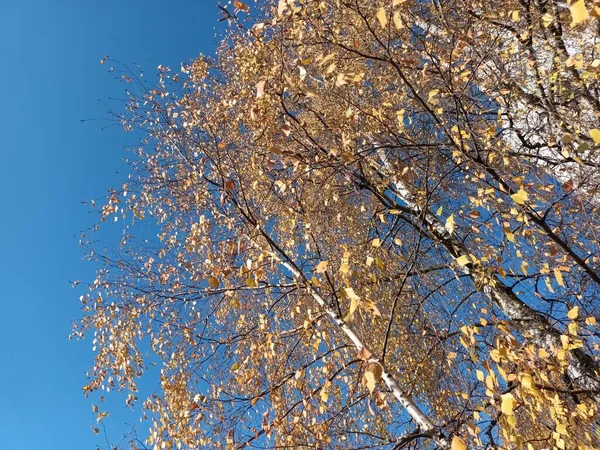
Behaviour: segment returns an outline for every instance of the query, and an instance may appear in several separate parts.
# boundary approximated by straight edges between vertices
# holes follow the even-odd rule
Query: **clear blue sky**
[[[80,119],[104,116],[105,108],[96,100],[121,94],[123,88],[98,61],[106,54],[125,63],[139,62],[151,75],[158,64],[175,67],[202,52],[211,53],[215,47],[214,29],[219,15],[214,0],[179,1],[103,0],[0,0],[0,80],[2,104],[0,108],[0,178],[2,198],[0,205],[0,362],[0,450],[80,450],[106,446],[104,435],[94,436],[90,427],[94,419],[90,402],[83,397],[81,387],[85,382],[85,371],[92,361],[91,340],[80,342],[68,341],[72,320],[79,316],[78,291],[70,288],[69,279],[93,279],[93,267],[82,261],[77,239],[80,232],[95,221],[79,201],[103,197],[110,185],[119,185],[124,179],[121,148],[132,139],[117,128],[102,131],[100,122],[80,123]],[[107,418],[108,438],[114,444],[126,427],[122,424],[135,418],[121,408]]]

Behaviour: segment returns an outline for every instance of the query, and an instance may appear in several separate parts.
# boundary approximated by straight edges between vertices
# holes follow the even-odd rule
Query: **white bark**
[[[537,345],[552,354],[563,347],[560,331],[553,327],[541,314],[530,307],[524,302],[506,285],[498,278],[483,285],[483,293],[495,303],[512,322],[517,330]],[[449,233],[444,224],[434,215],[428,211],[423,210],[417,203],[412,200],[408,187],[400,180],[395,180],[392,184],[396,196],[412,213],[411,220],[414,225],[421,227],[420,221],[422,217],[431,237],[438,242],[456,259],[462,256],[470,257],[470,252],[456,236]],[[596,401],[600,401],[600,381],[598,377],[598,368],[593,359],[581,349],[567,351],[568,357],[567,374],[578,389],[592,391]],[[382,160],[383,165],[388,171],[392,170],[384,152],[380,149],[379,154]],[[456,264],[457,269],[473,277],[469,264],[463,266]]]
[[[299,283],[309,294],[351,342],[359,353],[364,348],[369,354],[374,355],[349,324],[344,321],[335,310],[331,308],[305,275],[284,251],[280,249],[268,234],[257,224],[249,218],[233,198],[232,202],[244,217],[248,221],[256,228],[267,242],[271,250],[271,256],[283,267],[288,270]],[[446,437],[429,417],[400,386],[391,373],[377,357],[371,356],[368,361],[372,364],[378,364],[382,369],[381,379],[415,422],[420,426],[421,430],[432,433],[432,438],[441,449],[450,449],[450,441]],[[256,247],[260,249],[259,243],[253,242]]]

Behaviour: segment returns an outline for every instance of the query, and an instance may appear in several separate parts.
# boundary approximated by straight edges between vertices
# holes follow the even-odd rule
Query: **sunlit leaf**
[[[377,14],[377,18],[382,28],[386,28],[388,21],[387,14],[384,8],[380,7]]]
[[[569,8],[572,16],[572,20],[571,25],[572,26],[585,22],[589,18],[589,14],[587,10],[586,5],[584,0],[578,0],[571,4]]]

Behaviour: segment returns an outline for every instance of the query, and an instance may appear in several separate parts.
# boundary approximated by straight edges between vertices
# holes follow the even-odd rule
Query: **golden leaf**
[[[360,298],[354,291],[353,288],[345,288],[345,293],[350,300],[350,306],[347,312],[344,314],[343,319],[346,322],[352,322],[354,317],[354,313],[358,307]]]
[[[396,11],[393,16],[393,21],[396,28],[397,29],[399,30],[403,28],[403,25],[401,17],[399,11]]]
[[[521,186],[518,192],[509,196],[518,204],[522,205],[528,200],[528,196],[526,192],[524,190],[522,186]]]
[[[360,298],[355,292],[353,288],[349,287],[350,288],[345,288],[344,290],[349,299],[358,301]]]
[[[213,276],[208,279],[208,282],[210,287],[215,289],[219,287],[220,283],[219,279]]]
[[[589,14],[586,8],[585,2],[584,0],[580,0],[570,5],[570,10],[572,17],[571,27],[584,22],[589,18]]]
[[[600,144],[600,129],[591,129],[589,132],[589,133],[595,144]]]
[[[387,15],[384,8],[382,7],[381,6],[377,14],[377,18],[382,28],[386,28],[388,22]]]
[[[322,261],[318,263],[315,269],[315,272],[318,273],[324,273],[326,270],[328,263],[328,261]]]
[[[562,275],[560,269],[556,268],[554,268],[554,274],[557,281],[560,286],[565,286]]]
[[[455,223],[454,218],[452,213],[446,220],[445,225],[445,227],[449,234],[452,234],[455,228]]]
[[[349,265],[347,262],[343,262],[340,267],[339,271],[343,274],[348,274],[350,266]]]
[[[569,319],[573,320],[577,319],[577,318],[579,314],[579,308],[578,306],[574,306],[573,308],[569,310],[567,315]]]
[[[596,324],[596,318],[592,316],[591,317],[587,317],[585,320],[586,324],[592,326]]]
[[[451,450],[467,450],[467,447],[465,441],[460,437],[455,435],[452,439],[451,446]]]
[[[381,378],[382,374],[382,368],[380,364],[376,363],[371,363],[365,372],[364,377],[364,381],[371,394],[373,392],[377,383]]]
[[[502,413],[508,416],[509,416],[513,415],[514,401],[514,397],[509,393],[507,394],[503,394],[501,397],[501,409]]]
[[[465,266],[472,261],[468,255],[463,255],[456,259],[456,263],[460,265],[461,266]]]

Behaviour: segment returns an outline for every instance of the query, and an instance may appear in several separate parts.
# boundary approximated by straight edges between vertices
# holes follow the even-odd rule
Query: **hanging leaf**
[[[528,200],[528,196],[522,186],[521,185],[518,192],[514,194],[510,195],[510,196],[517,204],[522,205]]]
[[[376,363],[371,363],[367,368],[364,375],[363,381],[366,385],[370,392],[372,394],[375,389],[376,385],[381,378],[382,374],[382,368],[380,364]]]
[[[512,394],[508,393],[509,394],[503,394],[501,397],[501,409],[502,413],[508,416],[514,415],[513,414],[514,402],[514,398]]]
[[[315,273],[324,273],[326,270],[328,265],[328,261],[322,261],[318,263],[315,269]]]
[[[586,5],[584,0],[579,0],[569,6],[572,17],[571,27],[584,22],[589,18],[589,14],[587,10]]]
[[[577,306],[575,306],[569,310],[567,315],[569,319],[573,320],[577,319],[577,318],[579,314],[579,307]]]
[[[208,279],[209,286],[214,289],[218,288],[220,284],[220,283],[219,279],[213,276]]]
[[[362,347],[358,354],[358,358],[365,361],[369,360],[371,358],[372,354],[366,347]]]
[[[465,266],[469,263],[471,262],[471,258],[467,255],[461,255],[460,257],[456,259],[456,263],[460,265],[461,266]]]
[[[451,234],[454,232],[455,228],[455,223],[453,214],[452,214],[446,219],[445,226],[445,227],[449,234]]]
[[[382,28],[385,29],[387,25],[388,21],[387,15],[385,9],[381,6],[377,14],[377,18]]]
[[[249,6],[239,0],[234,0],[234,7],[245,12],[249,12]]]
[[[465,441],[460,437],[455,435],[452,439],[451,446],[451,450],[467,450],[467,447]]]
[[[559,268],[554,268],[554,274],[558,284],[564,287],[565,285],[563,279],[562,274]]]

